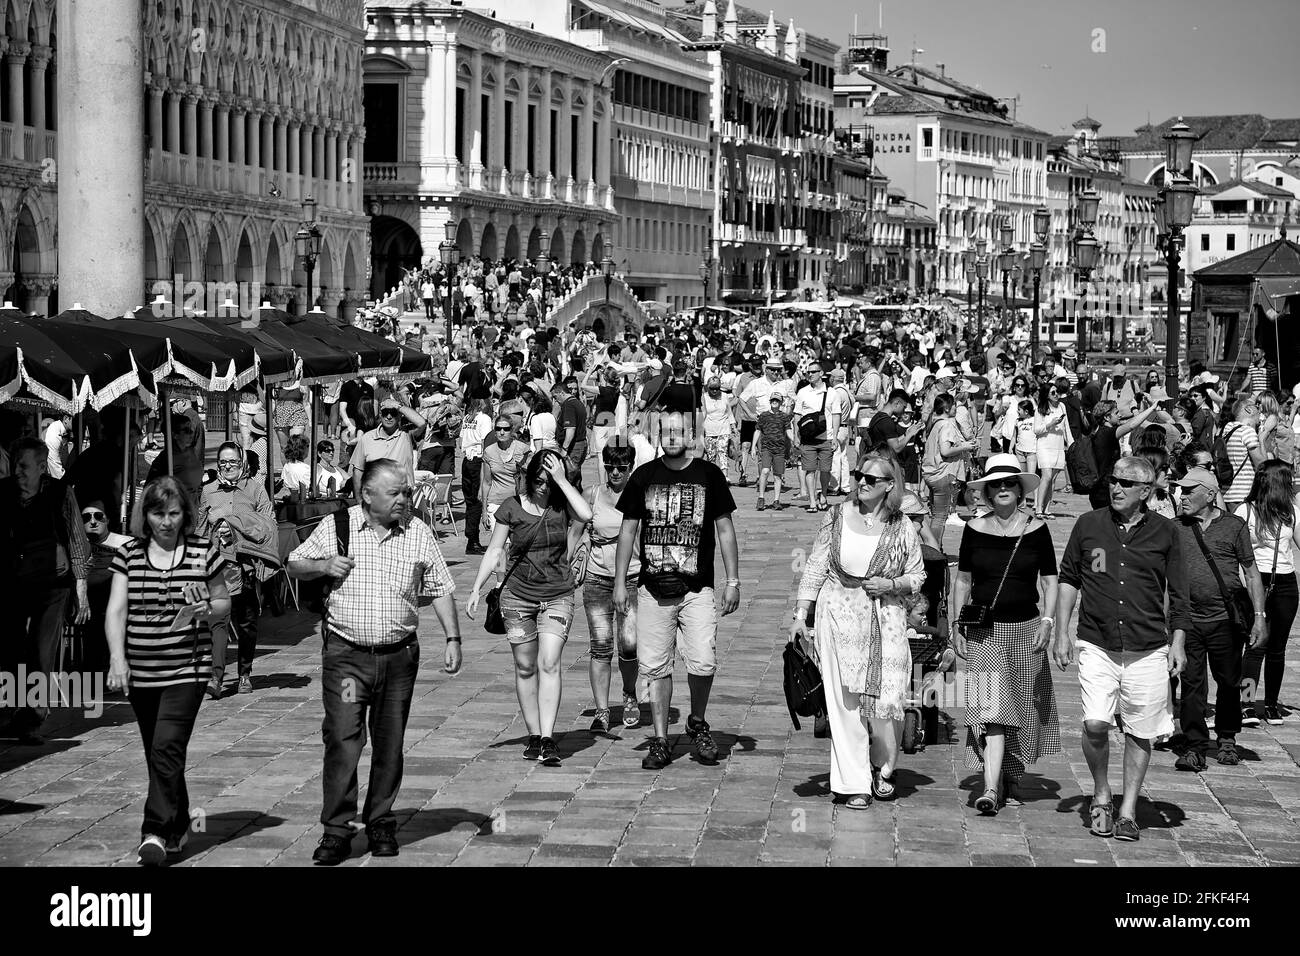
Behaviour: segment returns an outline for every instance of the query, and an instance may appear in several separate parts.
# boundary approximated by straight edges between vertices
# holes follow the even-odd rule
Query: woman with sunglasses
[[[859,464],[854,495],[834,508],[822,526],[801,579],[790,639],[804,638],[808,612],[815,603],[819,612],[810,652],[822,668],[832,738],[830,780],[832,792],[845,798],[849,809],[866,809],[874,798],[892,800],[904,716],[903,699],[911,680],[911,653],[906,637],[907,615],[901,599],[920,590],[925,578],[921,542],[911,522],[901,511],[903,476],[895,463],[873,452]]]
[[[528,445],[516,437],[514,421],[507,415],[499,413],[495,421],[492,441],[484,442],[480,480],[480,489],[486,489],[486,493],[480,492],[484,505],[484,527],[489,533],[495,528],[495,515],[501,504],[517,493],[520,467],[529,453]]]
[[[1034,422],[1034,433],[1036,437],[1036,461],[1042,480],[1035,499],[1035,514],[1044,519],[1053,517],[1049,511],[1051,505],[1056,476],[1065,469],[1065,450],[1073,441],[1069,428],[1066,408],[1057,387],[1053,382],[1040,387]]]
[[[626,729],[639,727],[640,713],[637,692],[638,663],[637,656],[637,582],[639,571],[638,549],[634,549],[628,571],[628,600],[626,613],[618,613],[613,604],[615,557],[623,516],[616,506],[634,467],[635,451],[628,445],[607,444],[601,452],[606,480],[588,495],[593,516],[589,528],[590,548],[583,591],[583,602],[590,638],[589,674],[595,705],[595,716],[590,729],[605,734],[610,728],[609,702],[613,655],[616,649],[623,690],[622,724]]]
[[[951,606],[953,640],[959,656],[966,659],[967,732],[965,767],[984,772],[984,790],[974,803],[979,813],[993,816],[1008,799],[1015,800],[1013,788],[1026,768],[1042,757],[1061,752],[1058,718],[1046,649],[1051,640],[1054,617],[1039,615],[1040,584],[1046,609],[1056,608],[1057,566],[1050,531],[1043,521],[1020,507],[1041,481],[1038,476],[1022,470],[1014,455],[991,456],[985,475],[969,484],[992,510],[971,520],[963,530]],[[961,610],[969,604],[982,609],[983,623],[961,625]]]
[[[321,439],[316,445],[317,465],[316,492],[319,497],[331,498],[341,495],[346,495],[348,483],[346,474],[336,465],[336,446],[331,439]]]
[[[992,433],[1001,441],[1001,452],[1012,453],[1016,451],[1018,432],[1018,423],[1020,419],[1020,404],[1027,399],[1029,393],[1028,382],[1024,376],[1017,375],[1011,382],[1007,393],[999,396],[996,422]]]
[[[591,508],[568,479],[564,457],[555,449],[542,449],[528,461],[521,494],[507,499],[496,511],[496,524],[466,604],[466,613],[472,620],[478,608],[482,586],[507,553],[512,572],[500,597],[500,608],[514,660],[516,689],[529,736],[524,759],[536,759],[546,766],[560,766],[560,755],[553,735],[562,693],[562,654],[573,619],[575,582],[569,562],[584,528],[592,517]]]

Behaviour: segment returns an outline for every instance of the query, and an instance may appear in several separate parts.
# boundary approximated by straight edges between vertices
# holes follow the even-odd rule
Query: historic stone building
[[[305,272],[294,254],[293,238],[302,218],[302,199],[314,197],[322,240],[315,276],[315,301],[333,313],[349,314],[366,296],[367,235],[359,178],[364,131],[361,112],[362,0],[157,0],[98,0],[94,7],[71,8],[86,23],[58,24],[53,0],[9,0],[0,45],[8,64],[0,79],[0,225],[12,254],[8,274],[0,276],[7,298],[26,309],[45,313],[81,300],[102,310],[133,307],[176,280],[204,284],[207,308],[231,291],[305,309]],[[98,188],[101,211],[114,206],[111,234],[82,217],[78,202]],[[76,60],[83,80],[77,90],[63,90],[59,58]],[[97,56],[108,72],[87,78],[86,67]],[[130,278],[105,292],[108,269]],[[74,118],[63,143],[57,129],[65,116]],[[120,39],[103,32],[109,21],[122,31]],[[61,210],[77,219],[58,230]],[[79,195],[58,196],[61,184]]]
[[[455,223],[455,241],[462,257],[477,255],[486,259],[536,257],[546,234],[551,258],[558,266],[600,261],[615,222],[610,162],[613,56],[533,29],[531,24],[500,19],[481,11],[402,0],[367,3],[365,82],[367,138],[364,174],[366,207],[372,218],[373,290],[377,293],[398,283],[405,269],[436,258],[448,222]]]

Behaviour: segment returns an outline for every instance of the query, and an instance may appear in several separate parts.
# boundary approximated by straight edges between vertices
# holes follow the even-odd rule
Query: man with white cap
[[[375,428],[362,434],[355,447],[350,461],[353,477],[354,493],[360,501],[362,474],[368,462],[384,459],[393,460],[406,473],[410,481],[414,484],[415,452],[427,429],[426,421],[417,411],[402,404],[396,397],[390,396],[379,403],[380,424]],[[400,427],[403,417],[413,426],[406,432]]]
[[[1206,716],[1208,685],[1206,679],[1207,662],[1217,686],[1215,724],[1218,763],[1230,766],[1240,763],[1234,740],[1242,725],[1239,683],[1244,642],[1252,648],[1262,647],[1267,639],[1264,594],[1246,521],[1222,510],[1218,479],[1208,468],[1190,468],[1178,484],[1182,490],[1179,529],[1190,594],[1189,619],[1186,642],[1187,662],[1182,675],[1182,703],[1180,718],[1188,748],[1175,765],[1178,770],[1199,771],[1206,769],[1205,755],[1210,746]],[[1240,621],[1240,581],[1244,578],[1254,614],[1249,621]]]
[[[1076,521],[1060,563],[1053,657],[1064,670],[1074,655],[1068,627],[1079,599],[1079,675],[1083,707],[1082,749],[1094,781],[1090,813],[1092,834],[1130,842],[1139,839],[1135,807],[1150,760],[1152,740],[1173,732],[1169,703],[1169,677],[1184,669],[1186,631],[1190,625],[1185,555],[1177,524],[1146,509],[1156,476],[1153,467],[1144,459],[1129,457],[1116,462],[1109,480],[1110,506],[1085,513]],[[1123,765],[1123,797],[1116,820],[1109,780],[1109,731],[1118,712],[1126,738]]]

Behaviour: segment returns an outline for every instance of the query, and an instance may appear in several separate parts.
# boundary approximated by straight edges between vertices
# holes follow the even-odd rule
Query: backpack
[[[784,689],[787,705],[795,730],[801,729],[798,717],[819,717],[827,713],[827,707],[821,672],[808,654],[801,639],[788,642],[783,653],[784,673]]]
[[[1097,464],[1092,435],[1081,435],[1066,450],[1066,464],[1071,487],[1076,493],[1087,494],[1099,487],[1103,477]]]
[[[1240,426],[1235,425],[1231,428],[1226,429],[1216,437],[1212,445],[1213,469],[1221,490],[1226,490],[1230,488],[1241,468],[1233,469],[1227,447],[1227,439],[1229,434]],[[1243,468],[1247,459],[1243,459],[1242,466]]]

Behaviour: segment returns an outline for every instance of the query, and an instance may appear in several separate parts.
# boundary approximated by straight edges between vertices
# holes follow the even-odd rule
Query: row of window
[[[815,63],[808,59],[800,59],[800,65],[805,69],[805,81],[828,90],[833,90],[834,82],[834,71],[832,67],[824,64]]]
[[[1009,201],[1010,195],[1010,181],[996,181],[992,177],[944,172],[940,191],[951,196],[979,199],[992,199],[996,201]],[[1025,196],[1042,196],[1044,189],[1044,173],[1040,171],[1023,170],[1018,195]]]
[[[683,222],[666,222],[656,219],[625,217],[617,225],[615,238],[616,248],[630,250],[687,255],[697,259],[709,248],[710,242],[707,225]]]
[[[590,134],[591,150],[580,150],[581,116],[570,113],[568,124],[562,122],[559,110],[551,108],[546,171],[554,175],[567,175],[577,181],[596,181],[596,144],[600,143],[599,121],[592,120]],[[462,164],[470,161],[472,144],[466,122],[466,99],[469,94],[467,90],[458,87],[455,102],[455,144],[457,161]],[[526,118],[526,148],[523,169],[530,175],[540,175],[538,164],[538,104],[528,104]],[[493,144],[491,123],[482,123],[478,138],[478,148],[471,161],[490,167]],[[512,136],[517,134],[514,102],[506,99],[504,122],[507,139],[504,156],[506,168],[511,168],[512,160],[509,148]],[[482,94],[479,116],[490,116],[491,101],[488,94]],[[568,145],[568,170],[560,170],[560,145]]]
[[[613,98],[614,104],[652,111],[673,118],[699,123],[705,114],[701,101],[705,94],[671,83],[619,70],[615,76]]]
[[[1013,158],[1033,158],[1041,162],[1044,157],[1043,143],[1013,138],[1009,139],[988,134],[979,134],[948,129],[943,131],[943,140],[942,144],[945,149],[980,155],[991,156],[996,151],[1000,156],[1010,152]]]
[[[620,136],[618,143],[618,152],[620,163],[619,174],[645,182],[655,182],[695,189],[707,189],[712,187],[712,168],[707,156],[700,150],[690,150],[654,145],[649,143],[626,139]]]

